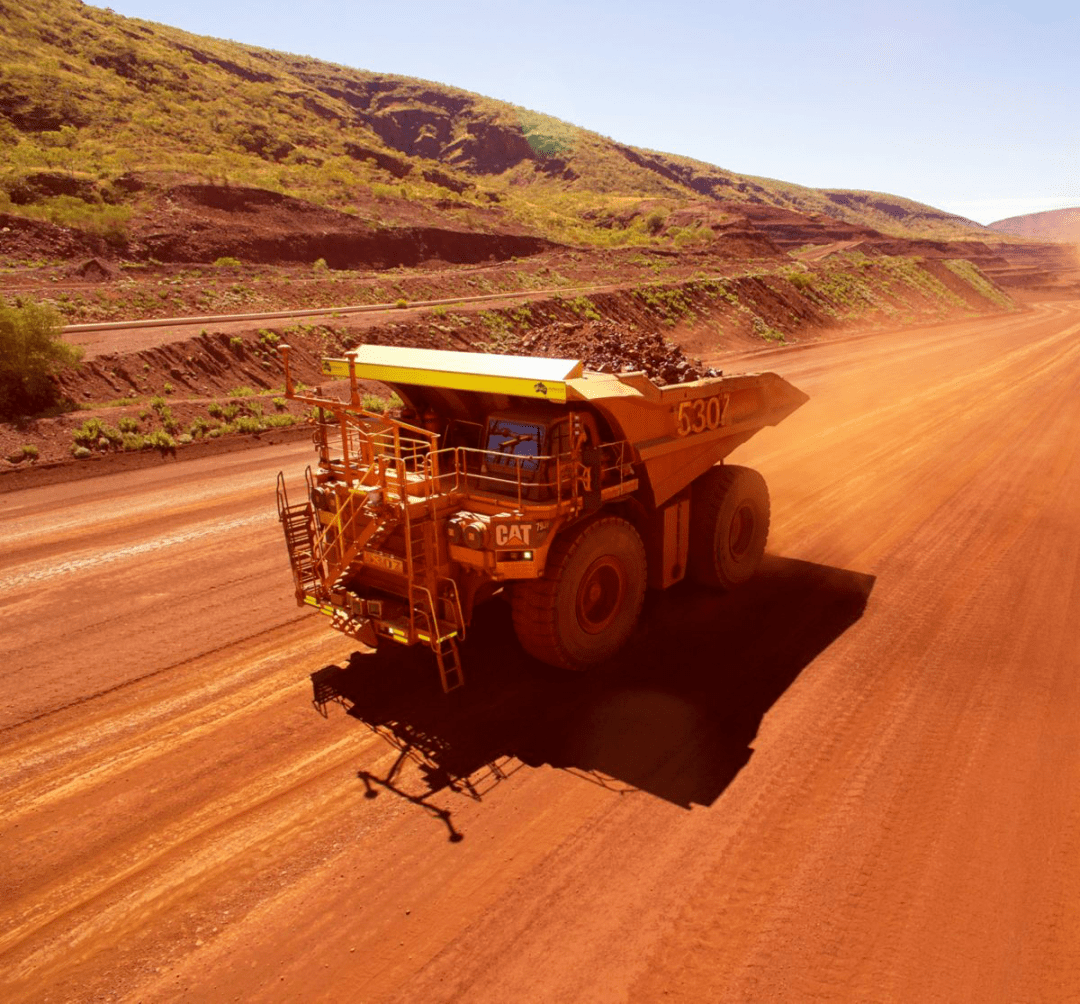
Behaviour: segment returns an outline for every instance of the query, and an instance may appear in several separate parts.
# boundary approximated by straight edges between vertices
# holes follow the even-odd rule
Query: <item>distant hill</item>
[[[226,183],[265,189],[345,212],[372,226],[427,223],[433,215],[460,228],[506,227],[558,242],[614,246],[664,240],[678,244],[710,239],[703,224],[668,225],[667,220],[693,205],[741,205],[826,216],[895,236],[950,239],[991,236],[983,226],[910,200],[879,193],[817,189],[744,175],[685,157],[633,148],[545,115],[437,83],[352,69],[309,58],[193,35],[70,0],[0,0],[0,210],[120,237],[130,217],[147,218],[149,191],[173,185]]]
[[[1080,244],[1080,206],[1062,209],[1035,213],[1008,218],[989,224],[989,229],[1002,233],[1027,238]]]

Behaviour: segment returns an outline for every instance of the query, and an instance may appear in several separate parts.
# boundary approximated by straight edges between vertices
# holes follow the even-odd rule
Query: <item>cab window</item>
[[[524,471],[536,471],[539,466],[539,458],[544,452],[545,428],[537,423],[513,419],[492,417],[488,424],[485,461],[491,466],[516,467]]]

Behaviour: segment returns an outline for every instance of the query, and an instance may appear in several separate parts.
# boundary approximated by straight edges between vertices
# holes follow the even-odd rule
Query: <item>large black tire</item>
[[[753,469],[723,464],[713,468],[695,480],[692,487],[689,544],[688,573],[692,580],[707,587],[727,589],[740,585],[754,575],[760,565],[767,541],[770,519],[769,493],[764,479]]]
[[[632,524],[618,517],[598,517],[569,530],[552,545],[543,578],[515,583],[511,600],[515,630],[526,652],[549,665],[584,671],[612,657],[627,642],[641,611],[647,579],[647,557],[641,538]]]

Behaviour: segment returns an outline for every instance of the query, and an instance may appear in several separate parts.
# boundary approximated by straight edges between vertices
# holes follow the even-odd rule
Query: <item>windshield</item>
[[[488,452],[485,458],[490,465],[519,466],[522,470],[531,471],[537,470],[545,431],[544,427],[536,423],[502,418],[492,418],[489,423],[486,447]]]

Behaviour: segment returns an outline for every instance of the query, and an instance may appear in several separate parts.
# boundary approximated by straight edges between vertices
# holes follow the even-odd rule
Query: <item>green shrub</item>
[[[265,417],[263,421],[264,426],[268,428],[275,428],[291,426],[295,424],[297,420],[292,414],[276,414]]]
[[[244,346],[244,339],[240,336],[232,336],[229,340],[230,346],[235,350],[242,350]]]
[[[126,452],[132,452],[141,450],[146,446],[145,437],[138,433],[130,432],[124,435],[121,444],[121,449]]]
[[[236,430],[242,433],[254,433],[260,431],[261,427],[261,423],[258,418],[246,415],[237,418],[235,424]]]
[[[166,382],[163,389],[165,394],[170,394],[174,393],[174,387],[170,382]]]
[[[229,393],[231,397],[249,397],[254,396],[255,392],[250,386],[240,386],[239,387],[232,389]]]
[[[91,418],[84,421],[81,427],[77,429],[73,432],[73,440],[76,445],[80,445],[87,446],[96,444],[101,436],[101,432],[104,422],[98,418]]]
[[[84,446],[76,445],[72,449],[72,454],[75,459],[85,459],[92,456],[92,451]]]
[[[208,412],[211,417],[222,418],[224,414],[224,407],[218,402],[212,402],[207,409]]]
[[[283,397],[272,397],[272,403],[277,411],[284,411],[287,407],[287,400]]]
[[[191,437],[196,438],[205,436],[210,427],[209,421],[204,416],[196,416],[189,426],[188,433]]]
[[[25,459],[33,461],[39,457],[39,452],[37,447],[31,444],[25,444],[7,458],[12,463],[19,463]]]
[[[81,427],[73,431],[73,441],[78,445],[89,447],[107,448],[111,445],[118,445],[122,442],[123,434],[116,428],[106,424],[100,419],[95,417],[86,420]]]
[[[225,256],[224,257],[220,257],[213,263],[215,267],[238,267],[243,264],[235,257]]]
[[[171,408],[167,405],[163,403],[154,406],[162,425],[165,430],[170,433],[175,432],[178,424],[172,413]],[[163,399],[157,398],[153,401],[163,401]]]
[[[160,413],[161,410],[167,408],[167,402],[165,398],[161,396],[153,396],[150,402],[152,408]]]
[[[567,304],[577,315],[587,320],[601,320],[601,316],[592,301],[584,296],[580,296],[572,300],[568,301]]]
[[[362,396],[361,403],[363,408],[369,411],[374,412],[381,413],[389,409],[401,407],[403,403],[396,393],[391,392],[388,398],[377,394],[366,394]]]
[[[408,302],[406,298],[402,297],[397,299],[394,304],[396,308],[400,309],[404,309],[408,306]]]
[[[11,306],[0,297],[0,415],[9,416],[40,411],[59,403],[59,389],[52,377],[63,366],[77,363],[82,358],[82,349],[62,341],[60,316],[51,306],[29,303]]]
[[[660,232],[664,225],[666,217],[661,211],[653,211],[645,217],[644,224],[648,233],[655,236]]]
[[[176,449],[176,440],[167,432],[163,430],[155,430],[144,438],[146,448],[156,448],[164,451]]]
[[[125,433],[134,433],[139,431],[139,423],[136,419],[126,416],[119,419],[118,424],[120,432]]]
[[[491,310],[483,310],[478,314],[479,319],[493,339],[505,338],[513,333],[511,323],[502,313]]]
[[[314,271],[328,271],[328,266],[326,260],[323,258],[318,258],[313,263],[312,267]]]

